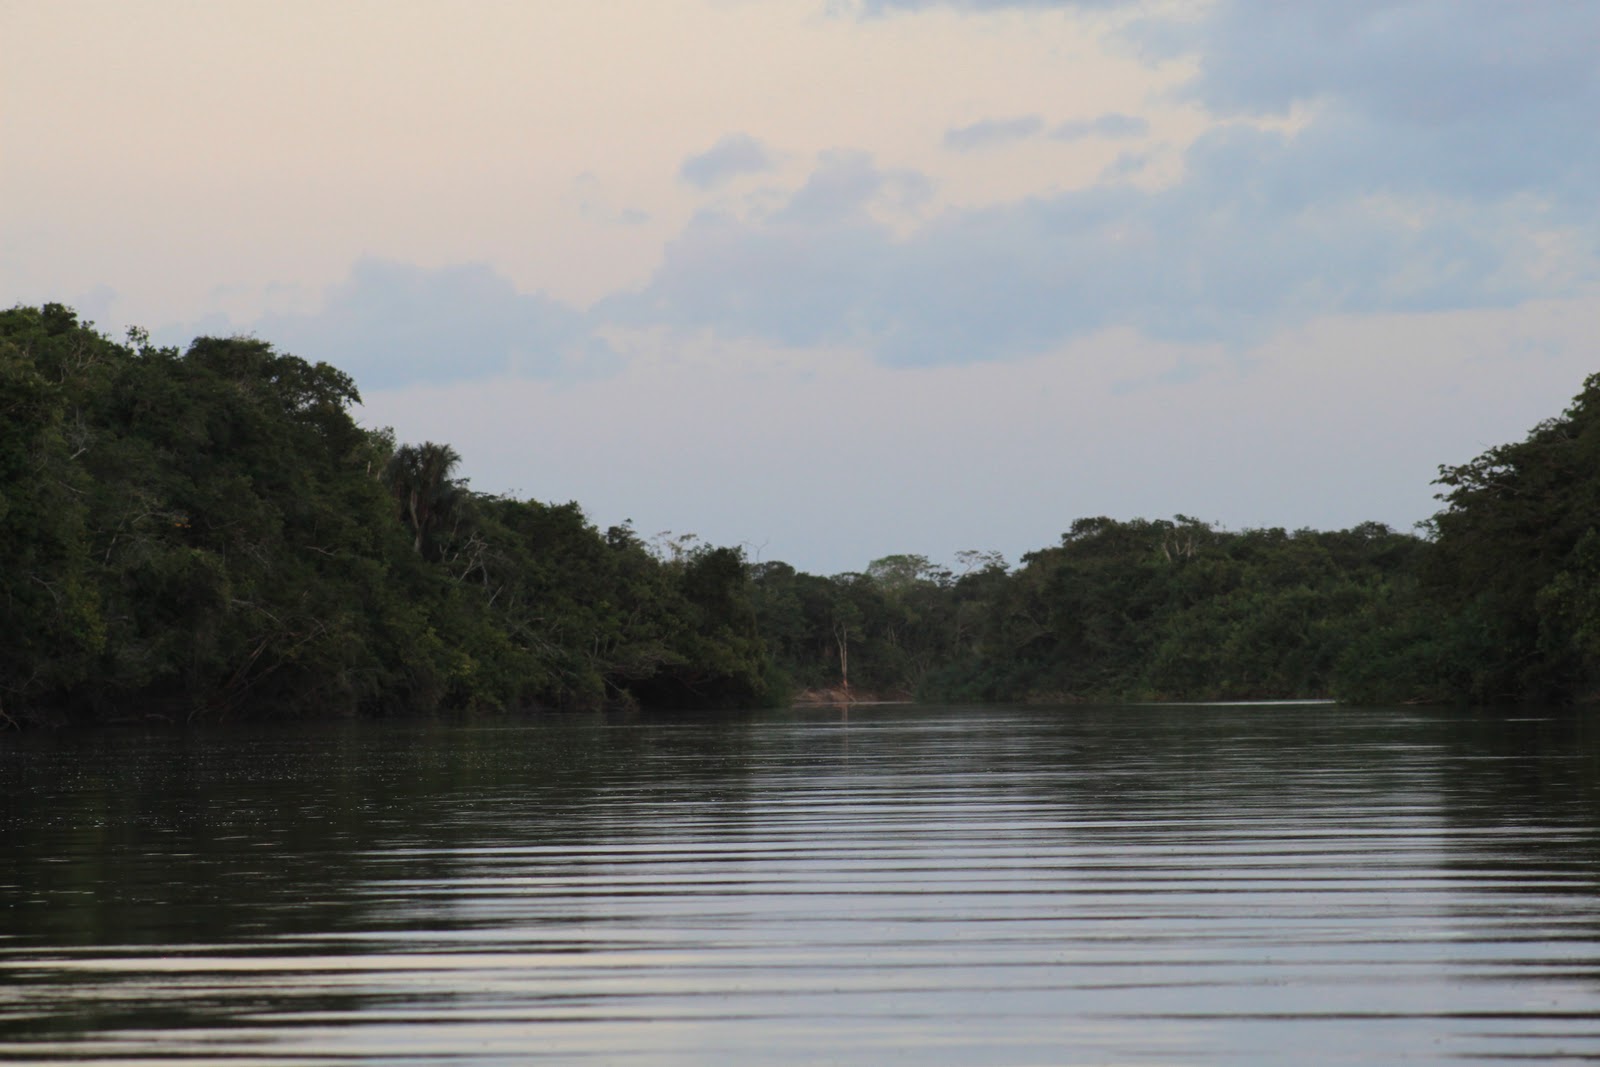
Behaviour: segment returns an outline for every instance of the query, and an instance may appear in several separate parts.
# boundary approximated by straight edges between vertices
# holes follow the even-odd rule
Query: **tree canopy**
[[[1206,699],[1338,696],[1353,700],[1584,701],[1600,692],[1600,375],[1590,378],[1566,412],[1465,464],[1440,468],[1441,510],[1418,536],[1370,522],[1344,531],[1229,530],[1195,519],[1082,518],[1012,569],[996,552],[958,552],[955,571],[914,553],[882,556],[861,571],[821,577],[682,535],[641,539],[627,523],[599,532],[576,505],[472,492],[448,443],[404,444],[354,422],[355,383],[332,366],[304,361],[255,338],[197,338],[185,351],[152,346],[140,331],[115,343],[59,304],[0,311],[0,724],[328,716],[633,703],[672,708],[772,704],[806,688],[941,700]]]

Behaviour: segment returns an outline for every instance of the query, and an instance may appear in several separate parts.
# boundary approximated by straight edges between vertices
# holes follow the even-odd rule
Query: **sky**
[[[743,546],[749,557],[831,575],[897,552],[948,563],[965,548],[1020,555],[1055,543],[1076,517],[1194,517],[1228,527],[1341,528],[1372,520],[1407,530],[1437,510],[1435,476],[1559,413],[1600,363],[1600,4],[1544,0],[552,0],[0,0],[0,306],[65,302],[116,338],[132,325],[180,347],[199,335],[252,335],[356,378],[362,424],[455,446],[475,490],[581,504],[592,521]]]

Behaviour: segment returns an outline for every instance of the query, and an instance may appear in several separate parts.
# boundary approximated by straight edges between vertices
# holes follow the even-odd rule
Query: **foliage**
[[[441,529],[453,519],[462,499],[464,486],[454,481],[453,476],[461,457],[448,445],[426,442],[419,446],[405,445],[396,450],[385,465],[384,480],[398,506],[400,519],[412,533],[414,549],[418,555],[436,559],[438,554],[437,538]]]
[[[820,580],[771,563],[756,575],[757,603],[776,658],[801,685],[838,684],[841,664],[829,636],[851,632],[850,680],[951,700],[1214,699],[1337,696],[1347,700],[1494,703],[1522,701],[1593,702],[1600,695],[1600,379],[1597,374],[1561,416],[1539,424],[1524,441],[1493,448],[1468,464],[1440,468],[1444,507],[1418,538],[1370,522],[1345,531],[1222,530],[1184,515],[1167,520],[1080,518],[1055,546],[1028,554],[1015,572],[980,552],[960,554],[970,569],[957,579],[915,556],[888,556],[858,573]]]
[[[630,537],[602,537],[574,506],[475,495],[454,474],[460,458],[448,444],[395,445],[391,434],[360,429],[348,412],[359,396],[348,376],[249,338],[200,338],[184,352],[150,347],[140,334],[115,344],[61,306],[0,313],[0,628],[0,721],[316,716],[633,701],[749,703],[779,699],[747,599],[748,573],[738,550],[705,547],[672,564],[657,559]]]
[[[1490,449],[1466,465],[1440,467],[1443,507],[1431,523],[1436,546],[1420,592],[1421,609],[1447,621],[1435,656],[1445,689],[1455,698],[1477,702],[1589,700],[1600,694],[1600,594],[1600,409],[1600,375],[1594,375],[1562,415],[1540,423],[1523,440]]]
[[[1181,514],[1170,520],[1084,518],[1013,570],[994,552],[959,552],[958,574],[914,553],[884,556],[860,571],[821,577],[682,535],[641,540],[627,523],[599,532],[577,506],[476,494],[456,474],[461,458],[447,443],[396,444],[392,432],[363,430],[349,414],[359,395],[347,375],[249,338],[197,338],[186,351],[154,347],[136,330],[119,345],[58,304],[0,312],[0,697],[0,722],[318,716],[624,703],[676,708],[780,703],[797,687],[953,700],[1201,699],[1339,696],[1352,700],[1573,701],[1600,697],[1600,375],[1590,379],[1568,410],[1517,441],[1440,472],[1443,507],[1420,538],[1371,523],[1336,532],[1222,529]]]

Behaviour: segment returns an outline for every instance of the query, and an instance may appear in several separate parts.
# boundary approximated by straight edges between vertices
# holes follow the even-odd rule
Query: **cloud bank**
[[[389,259],[365,259],[310,312],[268,314],[245,325],[294,349],[342,361],[377,386],[507,373],[547,378],[617,369],[604,337],[609,328],[665,328],[794,346],[849,343],[888,367],[1020,359],[1105,330],[1127,328],[1152,339],[1245,347],[1317,316],[1494,308],[1570,293],[1600,276],[1600,240],[1591,191],[1600,185],[1600,140],[1582,134],[1600,119],[1600,8],[1413,0],[1255,5],[1224,0],[1178,18],[1141,5],[874,0],[855,13],[905,19],[942,6],[976,18],[1006,8],[1037,14],[1094,7],[1119,12],[1112,36],[1153,59],[1185,57],[1194,72],[1175,94],[1212,118],[1186,143],[1161,142],[1145,115],[1116,110],[1085,118],[1016,113],[945,128],[939,146],[958,157],[1057,143],[1140,141],[1085,184],[1015,199],[926,209],[942,181],[938,173],[886,165],[864,147],[828,149],[796,173],[764,139],[741,130],[683,158],[675,177],[698,192],[721,191],[737,178],[760,179],[754,194],[696,210],[666,239],[647,283],[581,310],[517,288],[487,263],[426,270]],[[1162,158],[1172,174],[1151,177]]]

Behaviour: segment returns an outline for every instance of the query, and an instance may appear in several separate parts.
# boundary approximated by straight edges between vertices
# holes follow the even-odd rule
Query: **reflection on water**
[[[1315,1063],[1600,1058],[1600,793],[1595,732],[1583,719],[1317,707],[1141,708],[809,710],[706,718],[554,718],[516,727],[352,727],[248,733],[5,739],[0,754],[0,1061],[310,1063],[864,1063]]]

